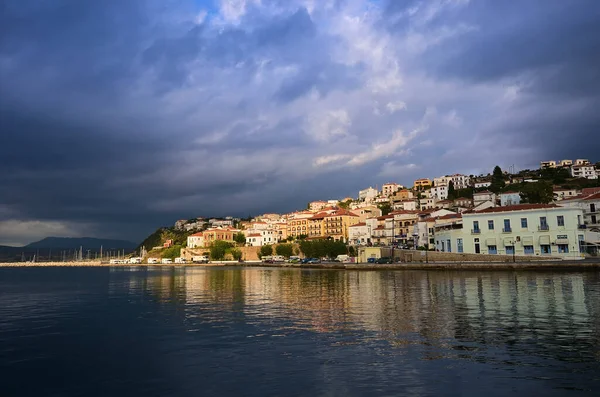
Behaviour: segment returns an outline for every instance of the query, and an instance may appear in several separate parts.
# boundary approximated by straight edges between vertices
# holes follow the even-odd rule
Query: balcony
[[[506,227],[502,229],[502,232],[505,233],[512,233],[512,228],[510,227]]]
[[[539,225],[538,227],[538,231],[549,231],[549,226],[547,225]]]
[[[481,232],[481,230],[479,229],[471,229],[471,234],[480,234]]]

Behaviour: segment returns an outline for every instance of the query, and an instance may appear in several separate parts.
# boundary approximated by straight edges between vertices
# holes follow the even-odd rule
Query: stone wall
[[[259,261],[258,253],[261,247],[236,247],[242,251],[242,259],[246,261]],[[189,261],[191,261],[192,256],[198,256],[211,250],[208,248],[196,248],[192,249],[188,248],[182,248],[181,252],[181,256],[185,258]],[[274,256],[277,244],[273,244],[273,248]],[[296,249],[300,247],[296,244],[293,244]]]
[[[399,258],[404,262],[434,262],[513,262],[513,255],[499,255],[477,254],[454,253],[431,251],[427,253],[425,251],[407,250],[394,250],[394,257]],[[518,262],[528,262],[549,260],[562,258],[543,256],[529,256],[517,255],[514,259]]]

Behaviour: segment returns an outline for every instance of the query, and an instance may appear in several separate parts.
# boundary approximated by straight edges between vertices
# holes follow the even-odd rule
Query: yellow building
[[[325,237],[324,228],[324,219],[328,214],[325,212],[320,212],[308,220],[308,234],[309,238]]]
[[[340,210],[325,216],[323,221],[324,235],[327,237],[331,237],[335,240],[344,241],[348,241],[349,235],[349,227],[355,224],[359,223],[360,219],[358,215],[346,210],[340,209]]]
[[[414,183],[414,188],[418,190],[424,190],[427,186],[431,186],[432,185],[432,181],[428,178],[420,178],[422,179],[415,180]]]

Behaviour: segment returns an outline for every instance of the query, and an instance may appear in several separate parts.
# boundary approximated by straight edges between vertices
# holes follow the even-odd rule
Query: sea
[[[137,396],[592,396],[600,396],[600,271],[368,271],[235,267],[139,267],[56,267],[0,268],[0,397]]]

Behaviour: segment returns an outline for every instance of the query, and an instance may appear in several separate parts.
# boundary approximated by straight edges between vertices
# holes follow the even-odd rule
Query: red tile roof
[[[246,237],[261,237],[261,234],[250,234]]]
[[[600,187],[592,187],[590,188],[586,188],[582,189],[582,195],[585,195],[583,196],[594,194],[600,192]]]
[[[190,236],[197,237],[203,236],[203,232],[199,232],[194,234],[193,234]]]
[[[476,214],[485,213],[506,212],[528,210],[545,209],[558,208],[562,208],[555,204],[518,204],[520,205],[515,205],[499,207],[493,207],[474,212],[472,212]]]
[[[501,195],[504,194],[519,194],[519,192],[515,191],[508,191],[500,193]]]
[[[366,223],[364,222],[360,222],[362,223],[358,223],[350,226],[348,227],[355,227],[366,226]]]
[[[349,211],[342,209],[340,209],[330,214],[327,214],[326,217],[347,216],[357,217],[359,216]]]
[[[450,214],[434,218],[437,220],[455,219],[462,218],[462,214],[458,213],[459,214]]]
[[[593,194],[586,197],[582,200],[588,201],[589,200],[600,200],[600,192]]]

